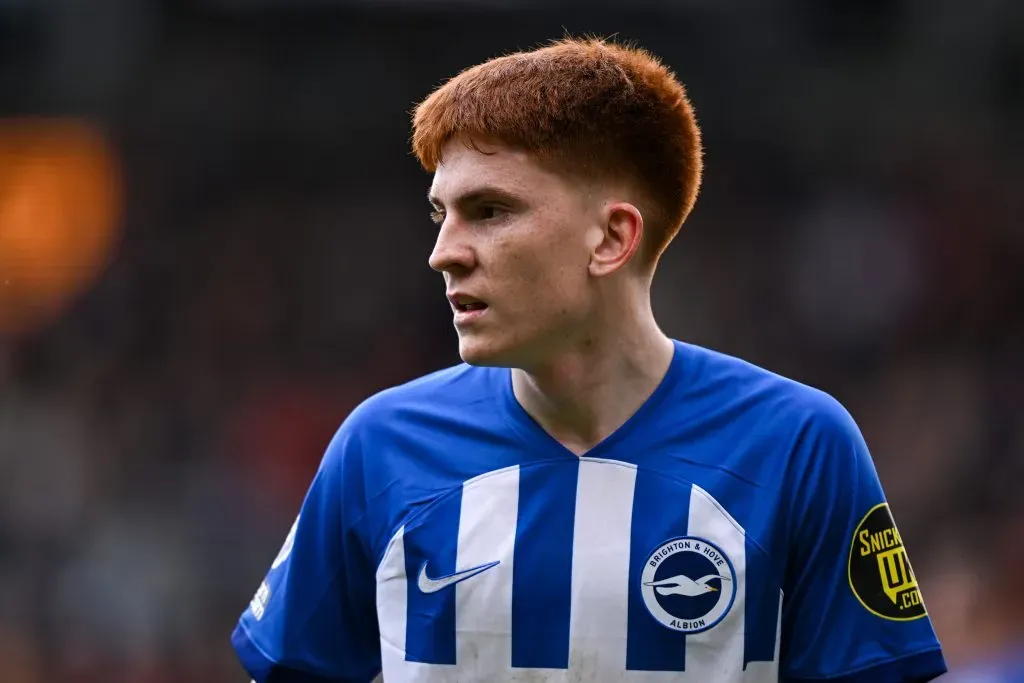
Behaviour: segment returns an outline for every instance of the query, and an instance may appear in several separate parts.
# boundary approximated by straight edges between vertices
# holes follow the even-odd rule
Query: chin
[[[482,335],[459,335],[459,353],[462,360],[466,363],[473,366],[506,367],[516,367],[518,355],[515,348],[498,340],[489,339]]]

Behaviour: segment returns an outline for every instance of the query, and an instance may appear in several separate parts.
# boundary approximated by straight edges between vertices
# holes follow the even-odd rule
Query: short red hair
[[[509,54],[469,68],[440,86],[414,109],[412,147],[424,169],[433,173],[442,160],[442,147],[456,136],[473,139],[493,139],[533,154],[571,174],[589,178],[627,180],[640,195],[646,230],[645,256],[654,263],[678,231],[695,202],[701,180],[702,160],[700,133],[693,108],[682,85],[668,68],[649,52],[600,40],[568,38],[532,51]]]

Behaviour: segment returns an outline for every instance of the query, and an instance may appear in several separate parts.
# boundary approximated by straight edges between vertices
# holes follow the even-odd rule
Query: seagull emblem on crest
[[[731,579],[714,573],[695,580],[683,575],[679,575],[656,581],[644,582],[644,585],[654,587],[658,595],[681,595],[689,597],[694,597],[719,590],[707,584],[715,578],[727,582]]]

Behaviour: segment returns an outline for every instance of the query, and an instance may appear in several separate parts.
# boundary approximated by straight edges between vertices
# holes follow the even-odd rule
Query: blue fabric
[[[241,662],[256,681],[368,681],[383,668],[375,599],[377,570],[397,535],[404,532],[408,580],[405,660],[451,668],[453,680],[458,678],[454,592],[419,592],[415,580],[427,560],[431,577],[455,572],[463,482],[512,466],[520,471],[512,599],[511,667],[558,670],[568,667],[577,473],[585,459],[608,459],[637,470],[630,545],[628,636],[625,671],[684,671],[689,641],[700,629],[672,630],[657,621],[639,595],[644,562],[659,544],[688,534],[686,499],[704,491],[744,533],[741,547],[744,624],[741,667],[774,660],[779,646],[779,678],[786,681],[832,680],[876,683],[925,681],[946,668],[897,531],[888,527],[884,495],[864,440],[849,414],[830,396],[736,359],[678,341],[672,365],[654,394],[623,426],[580,459],[543,431],[514,399],[509,369],[457,366],[386,391],[367,400],[345,420],[330,446],[300,511],[292,546],[267,574],[266,589],[242,615],[233,640]],[[694,614],[708,612],[715,596],[687,601]],[[439,549],[429,557],[416,554],[424,547]]]

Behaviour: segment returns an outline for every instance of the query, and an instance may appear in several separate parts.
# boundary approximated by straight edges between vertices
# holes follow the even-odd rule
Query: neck
[[[673,342],[658,328],[648,305],[642,315],[626,324],[620,318],[618,324],[607,324],[597,333],[592,332],[539,367],[512,370],[513,391],[520,404],[549,434],[577,455],[582,455],[623,425],[653,393],[666,374],[674,353]]]

